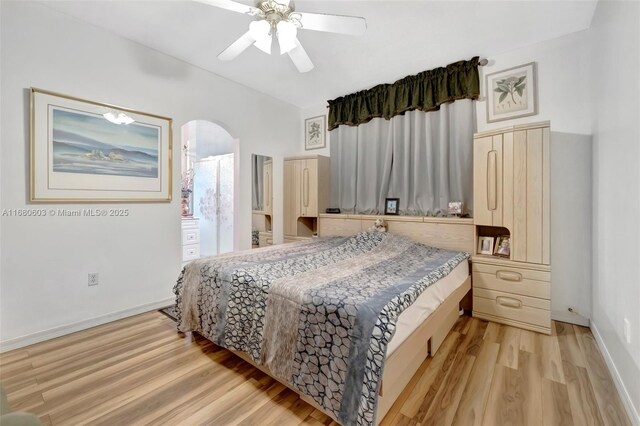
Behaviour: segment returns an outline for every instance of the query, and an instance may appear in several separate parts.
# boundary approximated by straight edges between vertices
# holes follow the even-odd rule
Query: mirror
[[[273,203],[273,162],[271,157],[253,154],[252,156],[252,247],[257,248],[272,245],[273,241],[272,225]]]

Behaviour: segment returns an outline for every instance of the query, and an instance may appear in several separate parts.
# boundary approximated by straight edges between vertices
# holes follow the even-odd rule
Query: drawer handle
[[[522,303],[520,300],[512,298],[501,296],[497,296],[496,301],[497,303],[503,306],[515,308],[520,308],[522,307]]]
[[[520,273],[508,271],[497,271],[496,273],[496,277],[503,280],[507,281],[511,281],[518,282],[522,281],[522,276]]]

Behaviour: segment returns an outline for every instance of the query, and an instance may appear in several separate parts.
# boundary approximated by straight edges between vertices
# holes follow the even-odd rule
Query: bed
[[[329,237],[197,260],[186,266],[173,289],[176,295],[178,329],[183,332],[197,332],[213,342],[234,352],[300,394],[303,399],[344,425],[377,424],[384,416],[426,356],[436,350],[458,317],[459,302],[470,289],[468,253],[434,248],[401,236],[375,231],[365,231],[349,237]]]

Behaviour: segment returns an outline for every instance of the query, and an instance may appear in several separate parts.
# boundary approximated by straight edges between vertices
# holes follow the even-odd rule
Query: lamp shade
[[[249,30],[251,36],[256,40],[254,45],[265,53],[270,54],[271,52],[272,38],[270,34],[271,26],[266,20],[260,20],[251,22]]]
[[[281,54],[287,53],[296,47],[297,28],[294,24],[288,21],[282,21],[278,22],[277,27],[277,35]]]

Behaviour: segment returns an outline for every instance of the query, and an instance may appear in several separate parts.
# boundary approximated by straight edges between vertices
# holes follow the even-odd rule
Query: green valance
[[[399,80],[392,84],[381,84],[372,88],[334,99],[328,101],[329,107],[328,129],[332,130],[343,124],[352,126],[356,126],[367,122],[376,117],[382,117],[389,119],[394,116],[403,114],[407,111],[418,110],[427,112],[437,110],[441,104],[454,101],[458,99],[477,99],[479,95],[479,75],[478,70],[479,56],[467,61],[461,61],[442,67],[422,72]]]

